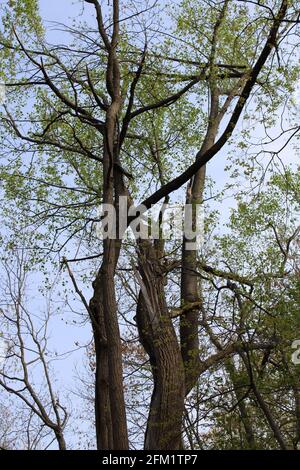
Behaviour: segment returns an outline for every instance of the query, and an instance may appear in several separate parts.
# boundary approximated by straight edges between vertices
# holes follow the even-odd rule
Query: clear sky
[[[74,17],[79,17],[83,20],[91,21],[95,22],[93,5],[85,5],[83,1],[61,0],[40,0],[41,15],[45,23],[48,39],[52,42],[64,42],[66,39],[66,35],[63,31],[59,32],[54,22],[71,25]],[[81,344],[86,343],[92,335],[88,325],[83,327],[77,328],[69,323],[70,316],[65,311],[52,320],[49,333],[53,344],[61,352],[68,351],[74,349],[74,343],[79,340]],[[59,384],[63,385],[65,389],[70,389],[74,379],[76,363],[81,368],[82,354],[82,349],[64,360],[55,364],[55,371]],[[208,166],[208,173],[216,182],[216,188],[221,189],[224,185],[230,181],[229,175],[224,170],[227,163],[226,158],[228,147],[215,157]],[[40,308],[43,304],[41,297],[36,294],[36,275],[33,275],[31,282],[31,291],[30,296],[32,308]],[[233,198],[227,198],[222,205],[222,219],[224,223],[228,217],[231,208],[235,203]],[[286,163],[295,162],[297,157],[293,151],[291,145],[283,152],[282,157]],[[73,437],[70,433],[66,436],[68,443],[75,442]],[[256,138],[263,135],[262,129],[257,129]],[[75,396],[73,397],[75,406],[80,403]],[[214,207],[218,208],[220,207],[217,203]],[[90,293],[86,293],[88,298]],[[280,141],[277,145],[280,147]]]

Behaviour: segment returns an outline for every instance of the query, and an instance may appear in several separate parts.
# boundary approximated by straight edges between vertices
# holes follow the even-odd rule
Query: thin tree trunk
[[[181,350],[185,368],[186,396],[195,384],[198,378],[200,362],[199,355],[199,338],[198,334],[199,316],[201,309],[201,305],[194,309],[191,309],[184,313],[180,317],[180,330]],[[196,274],[197,268],[197,250],[189,250],[187,243],[196,241],[196,239],[188,241],[184,236],[183,240],[182,257],[181,292],[181,298],[182,306],[195,302],[199,305],[201,301],[201,288],[198,275]],[[201,148],[200,157],[213,145],[217,134],[219,124],[218,113],[218,92],[212,92],[211,101],[211,109],[207,133]],[[204,166],[196,173],[187,190],[186,203],[192,205],[194,209],[199,204],[203,203],[203,195],[205,183],[206,167]],[[195,215],[193,211],[193,229],[199,229]]]
[[[239,410],[242,423],[245,431],[245,435],[247,443],[247,448],[250,450],[256,450],[256,445],[254,432],[247,408],[245,404],[244,399],[243,389],[241,388],[241,384],[237,378],[237,373],[232,359],[230,357],[226,362],[226,368],[227,370],[234,388],[234,392],[237,400]]]
[[[67,450],[66,444],[62,431],[55,431],[56,440],[57,440],[59,448],[59,450]]]
[[[268,424],[273,433],[275,438],[279,444],[281,450],[288,450],[288,446],[281,432],[281,431],[274,418],[271,411],[257,387],[253,373],[251,364],[249,356],[244,354],[240,354],[241,357],[247,369],[253,394],[255,398],[265,417]]]

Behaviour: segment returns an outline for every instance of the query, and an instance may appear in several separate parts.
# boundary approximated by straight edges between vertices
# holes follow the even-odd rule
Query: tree
[[[68,413],[65,407],[60,402],[58,393],[56,392],[51,369],[48,346],[48,327],[50,312],[48,311],[44,318],[38,316],[29,311],[26,305],[25,298],[26,281],[28,268],[25,252],[14,250],[3,263],[7,278],[7,284],[2,286],[1,321],[6,332],[5,337],[8,348],[5,360],[1,365],[0,372],[0,388],[22,403],[24,407],[23,418],[27,425],[26,448],[31,449],[42,444],[52,432],[55,437],[48,442],[47,447],[56,439],[59,450],[66,450],[66,444],[64,436],[64,430],[68,417]],[[38,375],[39,380],[35,381]]]
[[[71,39],[65,44],[49,44],[45,38],[37,14],[24,33],[12,20],[19,13],[14,4],[8,5],[0,41],[3,55],[3,71],[8,70],[11,77],[7,80],[8,102],[2,117],[2,140],[8,162],[1,171],[7,196],[21,220],[28,216],[28,205],[30,201],[30,221],[38,231],[36,251],[62,255],[62,262],[91,322],[95,349],[95,416],[98,449],[127,449],[129,445],[124,395],[122,345],[119,323],[116,284],[118,266],[126,252],[122,233],[99,242],[92,230],[98,221],[96,210],[101,203],[118,209],[122,196],[131,213],[125,226],[137,220],[136,207],[142,213],[160,201],[168,202],[174,192],[187,183],[186,201],[196,208],[204,199],[205,165],[219,154],[232,137],[245,110],[251,113],[250,101],[258,92],[264,112],[274,113],[284,98],[273,80],[280,75],[285,83],[289,69],[294,74],[293,65],[281,67],[281,61],[285,62],[285,45],[291,39],[298,22],[299,2],[218,2],[182,2],[175,7],[174,20],[160,33],[159,7],[155,2],[138,11],[133,3],[125,4],[115,0],[105,10],[99,0],[85,0],[84,4],[95,17],[92,26],[64,27]],[[249,353],[273,349],[274,341],[268,337],[250,336],[246,342],[233,332],[223,341],[211,330],[204,314],[200,279],[203,273],[212,273],[232,283],[232,273],[213,269],[200,261],[196,250],[189,250],[186,237],[170,258],[170,248],[162,238],[152,241],[137,238],[133,246],[137,256],[131,265],[127,255],[127,268],[131,274],[130,284],[138,286],[135,308],[139,339],[149,357],[153,380],[153,389],[144,444],[146,449],[177,449],[183,446],[182,424],[185,413],[185,399],[196,385],[201,374],[220,362],[229,359],[236,354],[245,359],[245,367],[250,375]],[[70,266],[73,261],[89,263],[93,274],[91,300],[87,300]],[[180,304],[174,319],[166,286],[176,271],[180,270]],[[206,357],[200,357],[204,346],[199,332],[201,325],[213,346]],[[27,1],[21,15],[28,19],[28,9],[37,7],[35,3]],[[274,89],[278,96],[275,104],[270,96]],[[121,220],[117,210],[116,227],[120,228]],[[67,250],[77,252],[70,260]],[[204,104],[208,104],[208,113],[204,112]],[[276,57],[280,66],[273,65]]]

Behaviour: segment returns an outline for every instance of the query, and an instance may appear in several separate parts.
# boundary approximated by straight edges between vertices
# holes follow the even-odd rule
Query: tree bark
[[[57,440],[59,448],[59,450],[67,450],[66,443],[63,434],[61,430],[59,431],[60,430],[56,431],[55,432],[56,440]]]
[[[96,431],[97,449],[108,450],[113,448],[113,436],[110,405],[109,375],[108,353],[106,331],[104,320],[103,305],[103,288],[102,275],[101,270],[93,284],[94,294],[90,302],[90,306],[93,317],[92,321],[94,338],[95,352],[95,417]]]
[[[198,307],[187,311],[180,316],[180,332],[181,350],[185,368],[186,396],[195,384],[198,378],[200,361],[199,356],[199,338],[198,334],[199,316],[201,309],[201,296],[199,278],[197,274],[197,250],[190,250],[187,245],[188,241],[183,236],[182,259],[181,288],[181,302],[183,307],[187,304],[194,303],[198,303]],[[217,134],[220,121],[218,117],[218,91],[211,90],[211,107],[207,132],[199,154],[199,158],[213,145]],[[206,169],[204,165],[196,174],[193,180],[191,181],[187,190],[186,200],[186,204],[191,204],[195,209],[198,204],[203,203],[203,195],[205,183]],[[197,220],[193,211],[193,229],[196,229]],[[192,242],[197,241],[194,238]]]
[[[145,438],[145,450],[175,450],[181,448],[181,437],[185,390],[183,362],[175,330],[166,305],[163,275],[154,248],[150,243],[143,242],[139,244],[140,250],[139,263],[140,283],[141,291],[137,311],[137,322],[141,341],[149,355],[153,373],[154,386],[152,396]]]
[[[233,361],[230,357],[226,362],[226,367],[234,388],[234,393],[236,397],[240,414],[241,420],[245,431],[245,435],[247,444],[247,449],[252,450],[256,450],[256,444],[254,432],[252,424],[248,412],[246,405],[244,401],[243,390],[240,386],[244,384],[239,383],[241,382],[237,379],[237,373]]]

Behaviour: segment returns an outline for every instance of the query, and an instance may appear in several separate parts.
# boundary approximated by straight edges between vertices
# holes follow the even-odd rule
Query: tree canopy
[[[70,448],[173,450],[178,449],[300,449],[300,388],[297,356],[299,321],[299,168],[298,164],[299,108],[298,98],[300,1],[291,0],[237,1],[117,1],[83,0],[63,21],[47,22],[43,15],[43,0],[5,1],[0,10],[0,80],[5,83],[6,99],[1,105],[0,121],[3,306],[0,311],[0,330],[8,345],[7,357],[0,368],[0,387],[4,397],[13,396],[28,425],[27,435],[4,443],[19,448]],[[201,233],[202,246],[195,246],[185,233],[165,238],[162,228],[166,206],[183,204],[182,221],[191,216],[193,229]],[[80,358],[88,368],[81,367],[70,399],[62,383],[55,383],[56,359],[63,369],[65,359]],[[116,210],[116,228],[121,227],[120,198],[125,199],[126,227],[114,237],[99,237],[99,227],[104,221],[103,204]],[[61,353],[62,340],[47,334],[51,324],[59,329],[59,316],[67,325],[66,334],[75,335],[73,351]],[[143,235],[152,206],[160,232],[156,240]],[[86,407],[86,427],[71,401]],[[124,232],[129,226],[138,228],[133,237]],[[202,221],[195,214],[200,206]]]

